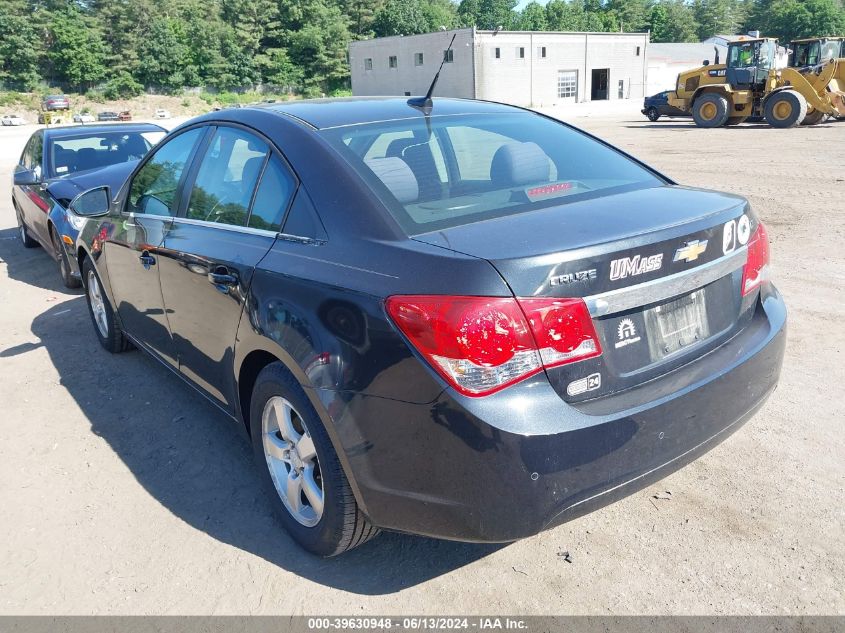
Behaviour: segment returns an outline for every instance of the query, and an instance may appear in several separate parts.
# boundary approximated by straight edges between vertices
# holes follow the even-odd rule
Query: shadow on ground
[[[372,595],[393,593],[449,572],[496,551],[501,545],[464,544],[396,534],[384,534],[346,555],[324,561],[300,550],[276,521],[253,464],[252,452],[241,426],[225,416],[155,360],[138,350],[113,356],[102,350],[95,337],[84,297],[80,296],[52,307],[33,320],[31,331],[41,341],[0,350],[0,357],[21,356],[43,345],[61,377],[61,381],[87,418],[91,431],[105,440],[147,492],[178,518],[220,541],[239,548],[315,582],[356,593]],[[38,249],[32,254],[17,244],[0,243],[0,253],[18,280],[55,290],[61,285],[52,261]],[[57,284],[45,283],[54,276]]]
[[[0,230],[0,262],[6,263],[9,278],[14,280],[19,281],[53,292],[69,295],[78,295],[82,291],[67,289],[62,283],[56,263],[52,256],[39,246],[27,249],[22,245],[17,227]]]

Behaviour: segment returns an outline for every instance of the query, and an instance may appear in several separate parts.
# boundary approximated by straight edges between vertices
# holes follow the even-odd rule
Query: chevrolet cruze
[[[777,385],[784,351],[787,310],[769,278],[769,247],[764,225],[740,196],[683,187],[592,136],[539,114],[499,104],[447,99],[421,100],[352,98],[223,110],[194,119],[170,133],[136,168],[118,191],[97,188],[77,196],[71,210],[89,218],[76,244],[95,334],[110,353],[137,347],[153,355],[245,428],[280,520],[297,543],[318,555],[338,555],[386,529],[467,541],[504,542],[532,535],[616,500],[665,476],[719,443],[754,415]]]

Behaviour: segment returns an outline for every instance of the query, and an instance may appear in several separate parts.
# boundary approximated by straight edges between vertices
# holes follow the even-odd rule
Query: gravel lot
[[[0,398],[0,614],[182,614],[267,613],[290,614],[510,613],[529,614],[845,614],[845,442],[842,387],[845,382],[845,271],[840,239],[845,239],[845,122],[782,131],[754,125],[703,131],[682,120],[652,123],[632,114],[577,119],[575,123],[629,151],[682,183],[746,194],[769,227],[775,278],[790,307],[789,344],[780,388],[751,422],[708,455],[653,487],[602,510],[538,536],[506,546],[478,546],[387,534],[339,559],[321,561],[301,552],[275,523],[254,471],[249,447],[237,428],[150,358],[135,352],[112,358],[97,345],[81,293],[63,290],[54,263],[41,249],[26,250],[18,243],[8,189],[11,170],[32,127],[0,131]]]

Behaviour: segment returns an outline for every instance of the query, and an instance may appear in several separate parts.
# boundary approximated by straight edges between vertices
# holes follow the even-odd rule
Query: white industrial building
[[[645,95],[649,38],[648,33],[605,33],[484,31],[470,28],[417,35],[388,37],[352,42],[348,48],[353,95],[425,95],[454,33],[455,40],[437,85],[435,95],[490,100],[525,106],[542,107],[571,102],[626,99],[640,99]]]
[[[647,94],[650,95],[675,88],[679,74],[702,66],[705,61],[716,63],[716,53],[718,49],[720,62],[725,63],[728,46],[717,43],[652,43],[649,47],[649,53],[647,65]]]

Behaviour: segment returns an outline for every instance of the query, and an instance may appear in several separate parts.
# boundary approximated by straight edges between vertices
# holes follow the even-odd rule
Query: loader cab
[[[790,43],[789,67],[800,69],[811,68],[835,58],[842,58],[845,54],[845,38],[809,38],[800,40],[795,40]]]
[[[776,67],[777,49],[777,39],[757,39],[732,42],[728,46],[726,78],[728,83],[735,90],[757,90],[762,89],[769,75],[770,71]]]

